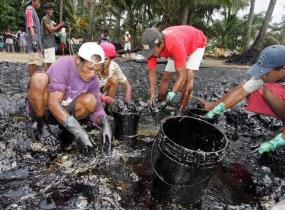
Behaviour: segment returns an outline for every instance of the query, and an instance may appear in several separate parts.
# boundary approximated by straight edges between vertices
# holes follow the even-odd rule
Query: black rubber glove
[[[48,125],[42,120],[37,119],[38,127],[38,131],[37,136],[40,142],[45,145],[49,145],[53,147],[55,147],[57,145],[58,141],[56,137],[54,136],[50,130]]]
[[[63,125],[68,131],[74,135],[75,139],[76,142],[79,148],[81,154],[89,156],[90,155],[94,154],[94,147],[95,145],[93,141],[79,123],[73,116],[69,116],[65,121]]]
[[[112,131],[110,125],[108,121],[107,116],[103,116],[105,117],[102,117],[101,121],[102,131],[102,136],[103,144],[107,144],[108,146],[108,151],[112,150],[111,149],[112,133]]]
[[[37,39],[37,37],[38,36],[34,35],[32,37],[32,47],[34,52],[39,52],[40,51]]]

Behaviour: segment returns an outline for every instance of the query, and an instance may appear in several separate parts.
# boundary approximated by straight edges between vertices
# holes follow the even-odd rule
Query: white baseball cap
[[[78,55],[84,59],[90,61],[94,63],[99,63],[97,64],[104,63],[105,59],[105,55],[103,50],[101,46],[94,42],[87,42],[83,44],[82,44],[80,48],[79,47]],[[100,61],[96,61],[94,55],[95,57],[95,55],[100,57],[101,58]]]

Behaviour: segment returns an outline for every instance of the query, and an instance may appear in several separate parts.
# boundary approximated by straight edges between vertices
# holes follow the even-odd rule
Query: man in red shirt
[[[150,88],[150,105],[153,105],[156,99],[155,91],[156,77],[156,65],[158,57],[164,57],[169,59],[162,77],[161,84],[160,84],[158,100],[161,101],[166,97],[166,101],[172,101],[179,90],[182,94],[179,112],[182,112],[184,108],[188,105],[189,98],[192,92],[195,75],[198,70],[201,63],[207,42],[207,39],[203,32],[191,26],[182,25],[180,26],[174,26],[167,28],[161,32],[154,28],[149,28],[145,30],[142,37],[142,41],[144,49],[144,53],[148,63]],[[177,72],[177,79],[171,91],[167,92],[168,86],[174,72]]]

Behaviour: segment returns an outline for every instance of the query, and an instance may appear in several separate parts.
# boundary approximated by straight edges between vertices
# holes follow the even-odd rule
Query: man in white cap
[[[80,150],[83,154],[90,153],[95,144],[85,130],[81,126],[77,120],[89,117],[94,125],[99,125],[102,127],[103,141],[104,144],[107,140],[110,145],[112,136],[110,126],[108,122],[107,117],[101,105],[101,101],[99,81],[97,74],[101,71],[105,58],[103,49],[97,44],[93,42],[89,42],[83,44],[80,48],[78,54],[74,57],[70,56],[62,57],[51,65],[47,73],[41,72],[34,73],[30,80],[28,92],[28,99],[31,117],[37,121],[38,129],[38,137],[41,142],[45,144],[54,144],[55,139],[50,130],[48,124],[53,122],[58,123],[73,135]]]
[[[257,113],[266,115],[280,119],[284,122],[285,120],[285,86],[280,83],[285,82],[285,46],[281,45],[273,45],[262,50],[256,63],[248,71],[252,77],[251,79],[235,88],[228,93],[222,98],[216,102],[212,103],[209,103],[205,101],[201,101],[201,102],[205,109],[210,110],[205,117],[212,118],[223,113],[228,109],[232,107],[247,97],[248,107],[247,105],[247,110]],[[285,146],[285,129],[276,136],[276,137],[269,141],[262,144],[259,148],[259,153],[269,152],[274,150],[281,146]]]
[[[127,31],[126,30],[124,37],[124,50],[126,53],[126,57],[127,61],[129,59],[131,59],[131,36],[129,32]]]

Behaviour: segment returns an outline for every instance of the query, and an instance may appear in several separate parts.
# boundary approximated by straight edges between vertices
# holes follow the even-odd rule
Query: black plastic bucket
[[[113,113],[114,119],[115,130],[115,134],[114,135],[116,139],[121,140],[128,140],[136,137],[139,121],[140,115],[139,113],[123,112],[121,113]]]
[[[216,115],[213,119],[212,117],[211,119],[203,117],[206,115],[208,111],[203,109],[195,108],[192,108],[184,110],[183,115],[197,118],[204,120],[213,124],[217,123],[219,117],[217,116]]]
[[[209,180],[217,166],[222,162],[225,155],[225,150],[228,144],[226,136],[218,129],[211,124],[203,120],[191,117],[171,117],[164,120],[158,137],[153,145],[152,156],[152,164],[154,172],[156,176],[154,180],[152,194],[155,199],[161,202],[171,202],[178,203],[182,205],[195,205],[200,201]],[[156,157],[153,156],[154,147],[157,150]]]

